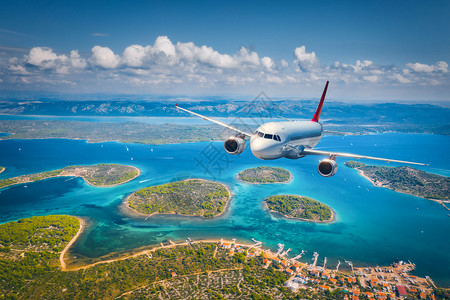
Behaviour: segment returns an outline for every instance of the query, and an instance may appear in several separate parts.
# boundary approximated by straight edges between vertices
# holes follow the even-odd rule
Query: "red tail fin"
[[[318,122],[320,117],[320,115],[322,108],[325,97],[327,90],[329,82],[330,81],[327,81],[325,87],[320,101],[316,111],[314,115],[314,116],[311,121]]]

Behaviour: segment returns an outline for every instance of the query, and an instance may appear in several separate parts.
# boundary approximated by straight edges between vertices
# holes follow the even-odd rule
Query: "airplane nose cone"
[[[262,158],[263,154],[265,148],[263,143],[260,140],[256,139],[254,140],[252,140],[250,144],[251,152],[252,150],[253,155],[259,158]]]

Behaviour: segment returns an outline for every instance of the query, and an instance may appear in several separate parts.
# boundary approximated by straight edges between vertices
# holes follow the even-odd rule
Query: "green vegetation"
[[[62,176],[80,176],[90,184],[101,187],[121,184],[133,179],[139,175],[139,169],[134,167],[116,164],[97,164],[99,165],[85,166],[71,166],[61,169],[44,172],[28,175],[24,175],[8,179],[0,180],[0,188],[6,187],[12,185],[37,181],[53,177]]]
[[[164,213],[173,213],[192,216],[201,216],[206,218],[210,218],[223,212],[228,202],[230,195],[226,187],[222,184],[210,181],[199,179],[190,179],[190,180],[174,182],[161,185],[141,189],[132,194],[128,199],[128,205],[137,211],[145,214]]]
[[[68,243],[78,230],[79,226],[79,222],[77,218],[69,216],[51,215],[53,216],[33,217],[25,219],[20,219],[16,222],[10,222],[0,225],[0,246],[9,248],[15,251],[36,251],[34,252],[50,251],[57,252],[62,251],[66,243]]]
[[[368,166],[362,163],[351,161],[349,161],[344,164],[349,167],[357,169],[361,171],[377,186],[385,187],[395,191],[409,194],[428,199],[439,200],[450,200],[450,178],[430,173],[410,167],[395,167],[373,166],[375,165]]]
[[[321,222],[332,221],[333,216],[333,212],[328,206],[310,198],[292,195],[279,195],[275,196],[271,196],[265,200],[267,207],[271,210],[280,213],[285,216],[289,218],[295,218],[313,221],[319,221]]]
[[[91,142],[97,142],[116,141],[124,143],[157,144],[168,144],[194,142],[209,141],[212,139],[222,140],[224,138],[219,135],[224,131],[215,125],[190,125],[168,124],[148,124],[136,122],[119,122],[105,123],[73,121],[9,120],[2,120],[0,123],[0,132],[5,132],[12,133],[11,135],[1,136],[0,139],[31,139],[54,138],[81,139]]]
[[[30,289],[33,288],[34,283],[46,284],[47,277],[59,268],[58,252],[62,250],[77,232],[80,224],[77,218],[69,216],[57,216],[34,217],[26,219],[21,219],[16,222],[11,222],[0,225],[0,299],[7,298],[14,298],[19,297],[23,299],[30,297],[20,294],[21,289],[31,285]]]
[[[61,299],[112,299],[123,295],[125,299],[134,298],[157,298],[168,299],[191,298],[205,299],[238,298],[245,299],[260,297],[255,299],[274,299],[281,295],[285,298],[296,297],[293,293],[281,286],[286,279],[287,275],[272,268],[262,269],[262,257],[246,258],[243,254],[230,257],[227,249],[223,249],[214,243],[196,243],[194,247],[182,245],[175,247],[150,250],[145,254],[129,258],[92,266],[83,269],[71,271],[62,271],[58,263],[58,252],[75,234],[79,225],[77,218],[66,216],[48,216],[46,217],[36,217],[0,225],[2,247],[6,245],[11,249],[6,252],[0,250],[0,299],[40,299],[44,298]]]
[[[259,166],[261,167],[252,168],[242,171],[238,174],[238,178],[244,182],[253,183],[281,183],[289,181],[292,176],[290,172],[282,168],[278,167],[273,167]]]

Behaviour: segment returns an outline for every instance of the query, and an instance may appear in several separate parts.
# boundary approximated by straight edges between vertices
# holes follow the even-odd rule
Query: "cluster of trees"
[[[138,170],[133,167],[123,165],[115,164],[99,164],[92,166],[88,166],[88,171],[83,174],[84,178],[91,184],[100,186],[105,185],[113,185],[120,184],[134,178],[138,176],[139,173]]]
[[[20,219],[16,222],[10,222],[0,225],[0,245],[3,247],[8,247],[11,249],[48,251],[52,251],[56,252],[61,251],[76,233],[79,228],[79,222],[76,217],[55,215],[53,216],[33,217],[25,219]]]
[[[370,166],[354,161],[349,161],[345,163],[345,165],[353,168],[357,168],[364,172],[365,175],[375,181],[383,182],[385,186],[395,191],[406,193],[429,199],[450,200],[450,178],[430,173],[410,167],[390,167],[370,165]]]
[[[305,219],[319,221],[327,221],[331,220],[332,216],[332,211],[328,206],[310,198],[292,195],[277,195],[269,197],[265,200],[267,205],[269,209],[280,213],[288,217]]]
[[[127,181],[139,175],[138,170],[133,167],[116,164],[97,164],[99,165],[85,166],[69,166],[61,169],[49,171],[28,175],[24,175],[8,179],[0,180],[0,188],[20,183],[31,182],[37,181],[61,175],[64,171],[64,174],[71,174],[68,176],[75,176],[79,173],[90,183],[98,186],[119,184]]]
[[[224,210],[229,199],[230,195],[225,186],[219,183],[204,180],[194,179],[189,180],[174,182],[161,185],[144,188],[133,193],[129,198],[129,206],[142,213],[148,214],[159,213],[175,213],[187,215],[195,215],[202,216],[206,218],[212,217]]]
[[[247,258],[244,253],[236,253],[230,257],[227,249],[223,249],[214,243],[198,243],[191,246],[181,246],[170,248],[163,248],[152,252],[152,258],[144,255],[93,266],[83,270],[62,272],[58,262],[58,253],[46,248],[46,241],[39,240],[31,241],[35,231],[45,228],[52,235],[59,236],[61,244],[65,244],[60,228],[71,238],[78,227],[78,219],[66,216],[49,216],[47,217],[35,217],[1,225],[0,232],[8,231],[15,226],[15,232],[25,237],[13,236],[8,238],[16,243],[10,243],[12,248],[31,242],[38,250],[25,250],[23,256],[9,257],[0,252],[0,299],[15,299],[46,298],[49,294],[53,298],[82,299],[93,298],[115,298],[132,290],[131,298],[156,298],[159,294],[164,298],[187,298],[194,294],[200,298],[227,299],[239,297],[247,299],[274,299],[282,297],[284,299],[342,299],[340,292],[321,292],[301,291],[295,294],[281,285],[289,278],[286,274],[271,267],[267,270],[262,268],[263,257]],[[172,277],[172,272],[176,273],[178,277]],[[164,284],[159,282],[165,280]]]
[[[0,188],[6,187],[12,185],[13,185],[19,182],[16,178],[8,178],[10,179],[6,179],[0,180]]]
[[[348,161],[343,164],[346,166],[352,168],[359,168],[367,166],[363,163],[355,161]]]
[[[56,120],[52,121],[26,120],[3,120],[0,124],[0,132],[14,132],[14,135],[0,137],[0,139],[10,139],[13,137],[19,139],[56,138],[83,139],[94,142],[118,141],[123,143],[158,144],[167,144],[208,141],[212,138],[218,140],[223,139],[220,134],[223,130],[218,130],[219,126],[213,125],[185,125],[182,131],[179,124],[147,124],[139,122],[125,122],[103,123],[68,121],[62,121]]]
[[[291,173],[285,169],[278,167],[273,167],[259,166],[261,167],[252,168],[242,171],[237,175],[243,181],[253,183],[275,183],[286,182],[291,178]]]

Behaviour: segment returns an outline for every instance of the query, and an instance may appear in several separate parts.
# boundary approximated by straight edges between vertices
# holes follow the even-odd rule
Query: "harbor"
[[[294,292],[304,289],[314,292],[339,290],[343,295],[343,299],[400,299],[412,297],[418,299],[435,299],[434,290],[435,286],[429,275],[424,278],[413,275],[412,272],[416,269],[416,265],[409,261],[396,261],[388,266],[366,267],[355,267],[351,261],[345,260],[345,264],[349,266],[350,270],[339,271],[340,260],[335,269],[326,269],[327,257],[323,258],[323,263],[319,264],[319,252],[313,252],[312,262],[307,264],[298,260],[307,252],[303,250],[297,255],[288,259],[288,254],[292,249],[284,250],[284,244],[278,243],[276,252],[262,248],[262,242],[252,239],[255,245],[238,243],[235,239],[228,241],[221,239],[218,244],[223,248],[228,249],[228,255],[232,257],[236,253],[244,253],[248,258],[263,257],[262,267],[267,269],[271,266],[280,272],[284,272],[290,277],[283,285]]]

